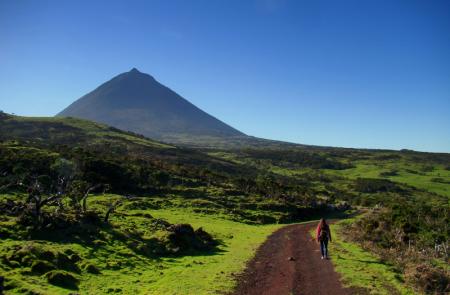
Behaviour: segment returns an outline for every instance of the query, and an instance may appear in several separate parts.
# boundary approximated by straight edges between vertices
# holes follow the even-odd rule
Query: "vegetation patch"
[[[426,206],[420,205],[423,211],[423,220],[415,218],[410,213],[404,203],[401,208],[381,209],[370,212],[359,218],[342,222],[335,226],[341,237],[334,247],[338,254],[336,261],[337,270],[340,264],[345,266],[349,262],[340,260],[346,252],[358,253],[357,248],[364,253],[369,251],[375,254],[380,264],[391,265],[391,272],[396,272],[397,283],[404,282],[417,292],[444,294],[450,290],[450,271],[448,267],[448,256],[446,246],[448,232],[443,231],[439,234],[427,229],[427,226],[445,228],[446,219],[435,215],[434,219],[427,218]],[[347,241],[342,243],[344,236]]]
[[[48,282],[53,285],[62,287],[67,289],[78,290],[78,285],[79,281],[76,277],[69,273],[64,271],[56,270],[55,271],[51,271],[49,272],[45,275],[47,279]]]
[[[121,207],[111,216],[108,224],[99,223],[96,240],[93,240],[81,230],[76,233],[79,237],[66,237],[71,228],[63,228],[53,231],[51,236],[42,235],[43,240],[36,242],[26,240],[26,236],[12,239],[0,240],[0,250],[9,263],[0,265],[1,270],[12,293],[16,293],[26,289],[47,294],[65,294],[60,290],[68,289],[91,294],[104,294],[110,289],[120,289],[132,292],[144,292],[160,294],[205,294],[222,290],[231,290],[235,284],[233,274],[241,271],[256,249],[278,225],[263,226],[249,225],[232,221],[225,215],[216,214],[210,215],[195,213],[193,208],[179,208],[171,206],[159,209],[142,209],[126,210]],[[121,197],[114,195],[89,196],[87,207],[95,211],[104,210],[104,206]],[[135,200],[124,200],[124,204],[137,202]]]
[[[345,242],[343,232],[344,228],[343,224],[355,222],[352,219],[343,221],[330,225],[334,234],[333,242],[329,244],[329,248],[331,259],[336,271],[340,274],[345,285],[351,288],[355,288],[363,293],[392,295],[390,294],[414,294],[414,292],[404,286],[402,275],[395,267],[384,261],[375,255],[370,253],[355,243],[346,241]]]
[[[256,248],[280,224],[315,219],[322,216],[342,216],[362,206],[370,213],[348,225],[340,224],[342,240],[332,245],[340,256],[334,258],[337,264],[350,268],[357,286],[402,293],[401,281],[421,292],[447,292],[450,191],[450,154],[331,148],[284,144],[264,141],[250,147],[238,138],[232,139],[235,149],[212,147],[206,150],[170,146],[129,132],[125,132],[100,124],[72,118],[25,118],[0,113],[0,270],[5,277],[5,288],[11,293],[67,294],[67,286],[84,294],[100,294],[115,292],[168,294],[210,294],[232,290],[235,273],[241,271]],[[54,282],[72,282],[49,284],[47,280],[51,273],[56,277]],[[372,251],[375,256],[365,256],[361,249]]]

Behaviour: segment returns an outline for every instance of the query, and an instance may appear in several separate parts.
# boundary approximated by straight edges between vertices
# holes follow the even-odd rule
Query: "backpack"
[[[319,241],[324,241],[329,239],[329,229],[328,227],[324,227],[320,230],[319,237]]]

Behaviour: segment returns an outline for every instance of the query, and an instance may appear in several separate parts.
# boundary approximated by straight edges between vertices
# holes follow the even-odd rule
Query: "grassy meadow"
[[[338,171],[326,171],[328,173],[353,179],[360,178],[381,178],[388,179],[395,182],[402,183],[421,189],[448,197],[450,198],[450,170],[447,170],[444,165],[432,166],[425,164],[416,163],[405,161],[391,161],[376,163],[369,161],[357,161],[354,163],[356,167]]]
[[[0,113],[0,256],[0,270],[5,279],[5,294],[103,294],[107,293],[138,294],[218,294],[234,290],[235,278],[268,235],[284,224],[313,220],[326,216],[345,216],[350,213],[365,212],[350,223],[337,223],[334,230],[338,235],[331,247],[333,261],[345,284],[377,294],[438,293],[445,293],[450,287],[448,244],[450,233],[450,154],[332,148],[297,145],[263,140],[234,138],[230,147],[223,140],[216,146],[183,147],[158,142],[133,133],[74,118],[26,118]]]
[[[231,291],[234,285],[234,275],[243,270],[246,262],[253,256],[256,249],[266,238],[271,233],[282,225],[251,225],[229,220],[226,216],[197,213],[192,208],[168,207],[157,209],[135,209],[131,210],[119,209],[111,217],[111,228],[100,229],[104,232],[103,239],[81,242],[75,239],[52,236],[51,231],[40,238],[25,242],[14,239],[0,239],[0,252],[8,255],[14,247],[37,249],[41,252],[49,251],[53,253],[69,253],[74,252],[82,258],[75,264],[78,268],[70,273],[81,280],[76,291],[85,294],[103,294],[107,293],[136,294],[211,294],[226,291]],[[134,229],[145,232],[148,239],[165,233],[151,230],[146,231],[144,227],[156,219],[162,219],[175,224],[189,223],[195,228],[201,227],[219,241],[219,245],[211,251],[194,251],[185,255],[171,255],[160,257],[138,253],[125,242],[115,238],[113,232],[128,232]],[[7,294],[22,294],[31,291],[46,294],[68,294],[67,288],[62,288],[48,284],[45,275],[34,273],[30,267],[12,268],[2,264],[0,268],[7,281]],[[93,210],[101,210],[106,201],[120,198],[115,195],[89,197],[89,206]],[[94,265],[98,272],[93,274],[86,270],[89,265]],[[11,226],[11,221],[2,221],[2,227]],[[127,206],[126,201],[123,206]]]

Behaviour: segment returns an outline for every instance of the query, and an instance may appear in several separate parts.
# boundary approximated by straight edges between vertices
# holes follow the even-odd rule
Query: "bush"
[[[448,294],[450,291],[450,273],[447,271],[432,266],[428,264],[422,264],[418,265],[412,265],[407,268],[405,272],[405,280],[417,287],[419,291],[427,294],[433,293],[442,294]]]
[[[448,229],[448,219],[450,208],[428,205],[424,202],[401,200],[391,200],[391,204],[377,210],[373,210],[347,227],[345,231],[346,235],[355,241],[362,243],[364,247],[376,253],[402,270],[408,283],[423,293],[430,293],[443,294],[449,291],[450,272],[430,264],[430,261],[438,259],[448,259],[446,251],[436,252],[436,246],[440,243],[444,245],[448,242],[450,233]]]
[[[450,181],[440,177],[434,177],[436,178],[432,178],[429,180],[436,183],[449,184],[450,184]]]
[[[434,167],[430,165],[425,165],[423,166],[419,169],[423,172],[430,172],[434,171]]]
[[[385,179],[359,178],[355,181],[354,187],[356,191],[364,193],[368,193],[389,192],[401,192],[402,190],[398,185],[391,181]]]

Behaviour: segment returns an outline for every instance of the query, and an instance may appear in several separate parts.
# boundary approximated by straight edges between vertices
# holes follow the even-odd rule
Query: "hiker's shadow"
[[[381,261],[366,260],[358,259],[345,258],[339,255],[338,254],[337,259],[340,259],[345,260],[358,262],[368,264],[376,264],[380,265],[393,266],[388,263]]]

